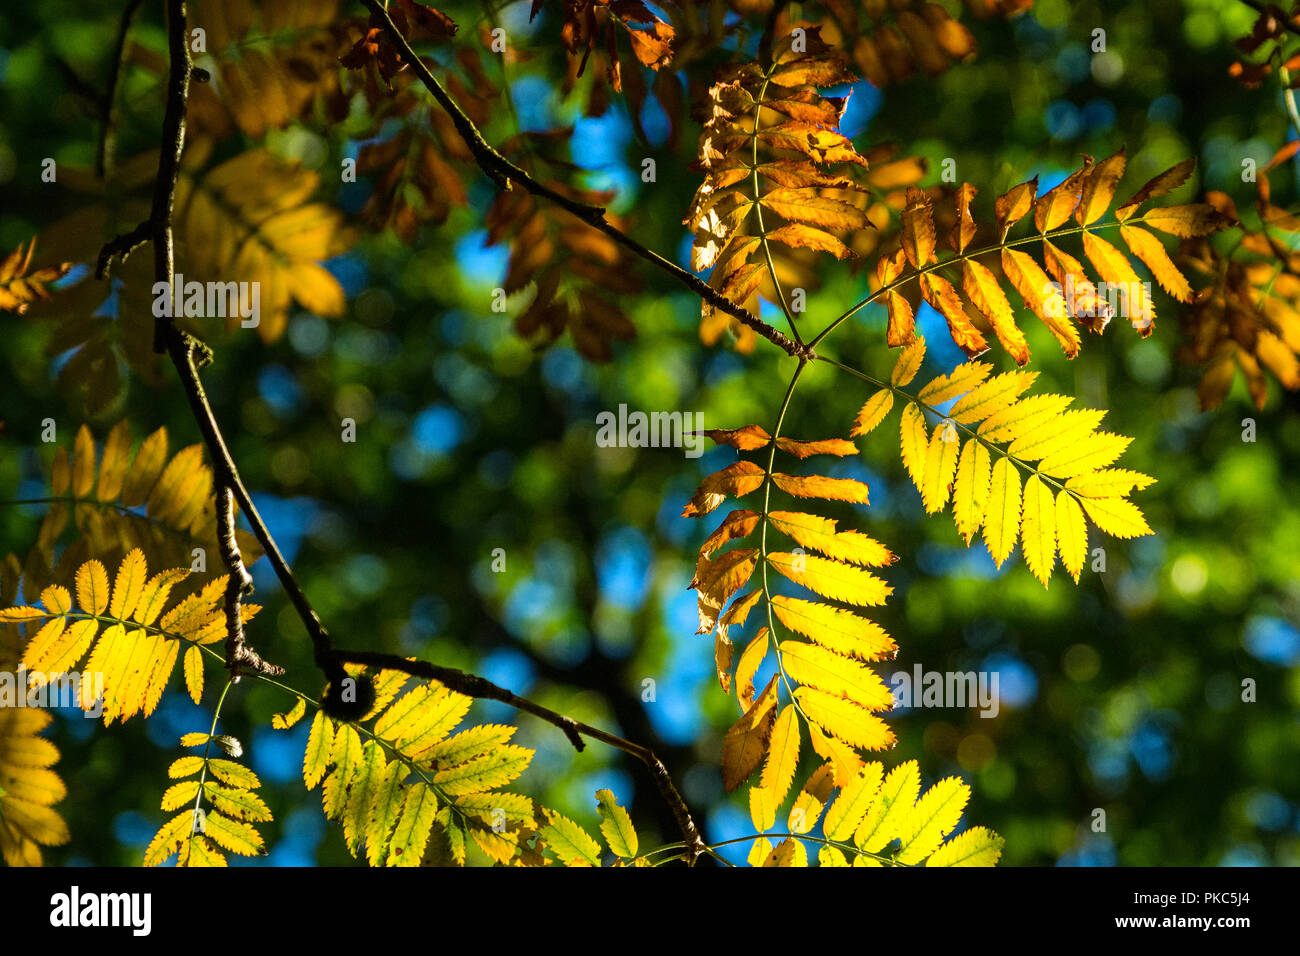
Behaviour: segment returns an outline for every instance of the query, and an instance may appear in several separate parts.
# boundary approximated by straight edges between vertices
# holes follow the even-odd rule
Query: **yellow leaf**
[[[1156,481],[1149,476],[1131,470],[1106,468],[1093,472],[1072,477],[1066,481],[1066,487],[1083,497],[1105,498],[1126,496],[1134,490],[1142,490]]]
[[[906,194],[906,203],[901,213],[902,223],[901,242],[908,260],[914,268],[921,268],[929,264],[934,258],[936,241],[931,198],[914,186],[908,186]]]
[[[922,482],[928,445],[928,431],[923,413],[918,405],[910,402],[902,412],[900,423],[901,454],[903,463],[914,484],[919,488]]]
[[[971,793],[969,787],[957,777],[949,777],[935,783],[916,803],[899,825],[900,849],[896,857],[898,861],[908,865],[918,864],[937,849],[946,835],[957,825]]]
[[[1092,159],[1086,157],[1084,166],[1055,187],[1036,200],[1034,211],[1035,226],[1040,233],[1046,233],[1057,228],[1067,221],[1077,207],[1085,180],[1092,166]]]
[[[160,428],[145,439],[136,453],[124,482],[120,498],[121,503],[128,508],[138,506],[144,503],[162,471],[167,456],[168,444],[167,434],[165,428]]]
[[[854,842],[860,849],[873,853],[879,852],[896,837],[900,835],[900,831],[914,805],[920,789],[920,777],[918,763],[914,760],[909,760],[890,771],[880,788],[877,798],[854,834]]]
[[[295,703],[291,710],[286,713],[277,713],[272,715],[272,729],[289,729],[299,722],[305,714],[305,699],[300,697]]]
[[[1195,166],[1196,158],[1188,158],[1154,177],[1145,184],[1127,201],[1116,210],[1116,218],[1121,221],[1127,220],[1136,209],[1140,205],[1148,199],[1163,195],[1182,185],[1190,175]]]
[[[694,517],[709,513],[721,505],[727,496],[740,497],[753,491],[762,485],[765,474],[763,469],[749,461],[738,461],[717,472],[706,477],[682,513],[684,517]]]
[[[764,832],[772,829],[775,824],[775,816],[776,806],[772,794],[766,789],[757,785],[751,787],[748,793],[751,821],[758,832]],[[770,750],[767,759],[771,760]]]
[[[962,424],[970,424],[987,418],[1009,407],[1035,380],[1038,373],[1015,371],[993,376],[956,401],[949,411],[949,417]]]
[[[96,615],[102,615],[108,607],[109,597],[109,586],[107,573],[103,565],[98,560],[90,560],[79,566],[75,576],[75,586],[78,603],[85,612]]]
[[[1004,237],[1009,229],[1029,212],[1037,192],[1037,176],[1033,179],[1016,186],[995,200],[995,214],[998,231]]]
[[[558,813],[547,810],[549,825],[542,829],[542,835],[549,847],[566,866],[586,866],[599,867],[601,853],[599,844],[578,824]]]
[[[1037,474],[1032,474],[1024,485],[1022,537],[1025,561],[1030,571],[1047,588],[1055,561],[1056,539],[1055,504],[1050,490]]]
[[[109,608],[109,615],[120,620],[125,620],[131,616],[143,594],[147,577],[147,568],[145,556],[142,550],[135,548],[126,555],[118,571]]]
[[[176,759],[169,767],[168,774],[171,778],[176,779],[187,777],[199,773],[204,767],[204,761],[201,757],[191,755]]]
[[[615,854],[626,859],[635,858],[639,846],[638,838],[627,810],[619,806],[613,792],[608,789],[601,789],[596,792],[598,803],[598,811],[601,818],[600,829],[611,849]]]
[[[924,337],[919,335],[911,344],[906,347],[900,355],[891,374],[891,384],[898,387],[904,387],[912,381],[919,370],[925,355],[926,347]]]
[[[724,788],[728,793],[732,792],[750,777],[762,761],[767,749],[775,718],[776,684],[778,675],[774,674],[763,692],[749,709],[725,734],[722,749],[722,764]]]
[[[201,703],[204,679],[203,669],[202,652],[197,646],[191,646],[186,651],[183,667],[185,683],[190,696],[196,705]]]
[[[768,563],[788,579],[831,599],[863,606],[877,606],[884,603],[892,589],[873,573],[850,565],[813,555],[796,555],[785,551],[768,554]]]
[[[1020,366],[1028,362],[1030,354],[1028,346],[1023,334],[1015,323],[1012,307],[996,278],[986,266],[972,259],[965,259],[963,263],[963,289],[974,306],[989,322],[998,340]]]
[[[323,777],[328,767],[333,746],[333,724],[323,711],[317,711],[310,730],[304,757],[303,774],[304,784],[308,790],[313,790]]]
[[[920,401],[929,405],[938,405],[951,399],[964,395],[981,384],[988,376],[992,368],[988,363],[968,362],[958,366],[951,374],[938,376],[921,389],[917,396]]]
[[[770,641],[769,630],[764,626],[747,645],[741,656],[737,669],[736,678],[738,698],[743,713],[752,706],[755,689],[753,683],[754,676],[765,658]]]
[[[782,662],[787,675],[798,683],[846,698],[871,711],[888,711],[893,705],[892,693],[875,671],[849,658],[817,645],[788,639],[780,644]]]
[[[395,824],[386,862],[388,866],[418,867],[422,859],[438,808],[436,795],[430,787],[417,784],[407,789],[404,804]]]
[[[1058,478],[1067,478],[1086,473],[1091,473],[1112,463],[1125,451],[1132,442],[1130,438],[1106,432],[1096,432],[1087,434],[1061,448],[1043,456],[1038,469],[1043,473]]]
[[[842,852],[834,846],[824,845],[818,850],[818,862],[819,866],[824,867],[836,868],[849,866]]]
[[[1126,539],[1152,533],[1143,515],[1136,505],[1124,498],[1085,498],[1079,499],[1084,510],[1092,521],[1103,531],[1117,538]]]
[[[1008,458],[1000,458],[991,469],[990,488],[984,523],[984,538],[995,564],[1000,567],[1012,551],[1019,531],[1021,508],[1020,482],[1014,466]]]
[[[1121,148],[1118,152],[1094,166],[1085,181],[1079,203],[1075,211],[1076,221],[1082,226],[1089,225],[1101,218],[1109,207],[1126,166],[1125,149]]]
[[[963,446],[957,465],[953,491],[953,514],[957,530],[968,546],[982,524],[990,488],[990,456],[986,445],[978,439],[970,439]]]
[[[853,836],[872,806],[880,789],[883,778],[882,764],[877,761],[865,764],[853,779],[844,787],[828,811],[823,828],[826,837],[831,840],[844,841]]]
[[[1056,500],[1056,533],[1062,564],[1077,584],[1087,553],[1087,530],[1083,513],[1073,495],[1067,489],[1058,493]]]
[[[1043,321],[1061,346],[1068,358],[1075,358],[1081,343],[1078,329],[1068,319],[1068,308],[1059,288],[1030,256],[1016,249],[1003,248],[1002,253],[1003,270],[1028,308]]]
[[[892,564],[897,558],[884,545],[863,534],[851,531],[837,532],[835,522],[831,519],[809,514],[783,511],[772,511],[769,515],[769,521],[773,528],[787,535],[804,547],[818,551],[832,558],[870,567]]]
[[[51,479],[51,492],[56,497],[62,497],[66,495],[71,485],[71,469],[70,462],[66,448],[60,445],[56,450],[52,466]]]
[[[534,752],[530,749],[510,744],[499,746],[492,751],[455,767],[439,770],[434,775],[434,781],[445,794],[458,795],[483,792],[499,788],[509,783],[522,774],[530,762]]]
[[[192,805],[199,791],[199,780],[184,780],[169,787],[165,792],[161,802],[161,809],[165,811],[173,811],[188,805]]]
[[[828,762],[819,767],[807,780],[797,796],[788,818],[788,827],[792,833],[809,833],[815,826],[835,784],[835,768],[833,762]]]
[[[868,504],[869,489],[865,483],[852,479],[839,479],[821,476],[794,476],[775,472],[771,475],[773,483],[784,492],[799,498],[816,498],[864,504]]]
[[[261,786],[260,781],[256,774],[250,769],[233,761],[221,758],[213,758],[208,761],[208,768],[213,777],[222,782],[236,788],[245,789],[255,789]]]
[[[149,867],[159,866],[170,856],[178,850],[191,834],[194,827],[194,815],[191,810],[181,813],[163,825],[151,841],[145,852],[142,866]]]
[[[760,779],[760,788],[768,795],[773,811],[783,803],[791,785],[798,764],[801,744],[797,710],[788,704],[781,708],[773,724],[768,752]],[[759,829],[770,829],[771,823]]]
[[[894,402],[893,393],[887,389],[882,389],[870,398],[862,407],[858,413],[849,437],[856,437],[864,435],[873,430],[888,414],[892,409]]]
[[[970,357],[977,356],[988,349],[987,341],[971,321],[955,287],[950,281],[934,272],[927,272],[920,275],[920,285],[924,299],[945,318],[953,341]]]
[[[934,852],[926,861],[927,867],[983,867],[995,865],[1000,857],[1005,841],[995,833],[984,827],[977,826],[964,831],[950,840]]]
[[[1187,238],[1203,236],[1231,225],[1232,221],[1212,205],[1205,203],[1194,203],[1182,205],[1168,206],[1150,210],[1140,219],[1148,226],[1181,238]]]
[[[245,856],[255,856],[264,854],[265,848],[263,839],[256,829],[250,825],[230,818],[213,809],[204,816],[204,834],[215,843],[228,851]]]
[[[1155,310],[1144,285],[1123,254],[1107,241],[1089,232],[1085,232],[1082,237],[1084,253],[1106,282],[1120,291],[1123,308],[1132,325],[1148,335],[1152,331],[1155,315]]]
[[[934,513],[942,510],[948,501],[949,491],[956,469],[959,449],[961,444],[954,425],[950,422],[941,422],[935,428],[927,448],[924,473],[920,488],[924,507],[927,513]]]
[[[953,249],[960,254],[975,237],[977,228],[969,209],[977,190],[974,186],[968,183],[963,183],[958,189],[954,198],[956,214],[956,221],[949,238]]]
[[[1029,433],[1056,419],[1073,400],[1069,397],[1049,394],[1029,396],[990,416],[978,426],[977,433],[989,442],[1002,442],[1012,440]]]
[[[868,661],[880,660],[896,653],[898,647],[879,625],[851,611],[777,594],[772,599],[772,609],[783,625],[834,651]]]
[[[1014,458],[1029,460],[1048,457],[1090,437],[1106,413],[1093,409],[1072,409],[1064,412],[1031,431],[1022,431],[1008,446],[1007,453]]]
[[[94,439],[88,427],[82,424],[75,437],[72,467],[72,492],[74,497],[80,499],[89,498],[94,485],[96,469],[96,455]]]
[[[895,742],[895,736],[882,720],[854,702],[808,686],[800,686],[794,690],[794,695],[808,719],[820,725],[822,729],[853,747],[869,750],[880,750],[892,747]]]
[[[1133,253],[1141,259],[1159,283],[1172,297],[1182,302],[1191,302],[1193,294],[1191,287],[1186,278],[1173,263],[1161,242],[1149,232],[1135,226],[1121,226],[1120,232],[1121,237]]]
[[[96,493],[98,499],[102,502],[112,502],[120,495],[130,460],[131,442],[130,425],[123,419],[110,432],[104,444],[102,461],[100,466],[98,486]]]

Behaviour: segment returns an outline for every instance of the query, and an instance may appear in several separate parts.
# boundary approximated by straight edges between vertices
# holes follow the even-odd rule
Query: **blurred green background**
[[[738,713],[714,680],[711,639],[695,636],[694,551],[726,509],[701,522],[678,517],[700,477],[734,459],[727,448],[691,460],[676,449],[597,449],[594,416],[604,409],[702,411],[706,427],[771,426],[793,364],[764,344],[749,356],[698,343],[698,301],[645,268],[642,294],[619,297],[638,331],[607,366],[586,363],[565,340],[535,353],[490,306],[506,253],[484,244],[483,217],[493,190],[472,176],[469,204],[411,246],[374,234],[328,265],[350,294],[347,316],[334,322],[298,311],[280,342],[222,334],[204,380],[248,485],[311,598],[340,645],[397,652],[472,670],[544,704],[655,747],[714,842],[752,832],[743,793],[726,797],[717,765],[722,734]],[[991,826],[1006,838],[1006,865],[1300,864],[1300,424],[1295,396],[1276,392],[1259,413],[1238,383],[1217,412],[1198,412],[1195,371],[1177,364],[1177,305],[1157,292],[1157,333],[1144,341],[1118,322],[1067,363],[1038,322],[1022,312],[1042,390],[1076,394],[1079,405],[1108,408],[1106,427],[1136,439],[1120,464],[1159,478],[1136,498],[1157,534],[1131,543],[1099,537],[1107,567],[1074,586],[1059,569],[1046,592],[1016,558],[998,573],[980,542],[963,548],[948,516],[927,517],[898,459],[896,429],[883,426],[831,474],[868,480],[873,503],[836,512],[902,556],[885,574],[896,595],[875,616],[900,643],[899,669],[999,671],[1003,701],[995,720],[967,710],[917,710],[891,719],[900,741],[886,762],[917,758],[927,781],[957,773],[974,787],[967,822]],[[1217,188],[1247,203],[1240,158],[1264,162],[1293,136],[1274,83],[1250,91],[1228,79],[1232,40],[1250,31],[1252,10],[1229,0],[1081,3],[1042,0],[1016,20],[969,21],[981,47],[974,62],[881,91],[859,83],[844,124],[860,147],[889,140],[930,161],[929,184],[949,156],[986,200],[1035,173],[1047,189],[1090,154],[1100,158],[1127,144],[1130,170],[1121,193],[1188,155],[1200,166],[1178,198]],[[0,10],[0,246],[6,252],[76,206],[77,196],[39,182],[41,158],[88,166],[99,128],[61,62],[92,83],[107,77],[121,5],[54,1]],[[642,242],[684,262],[683,216],[699,177],[689,169],[699,125],[686,118],[677,146],[652,96],[638,138],[621,99],[601,117],[583,117],[582,86],[566,97],[552,10],[528,25],[526,2],[485,13],[477,4],[447,4],[467,44],[488,16],[534,56],[508,68],[516,115],[497,109],[484,133],[498,143],[516,131],[574,124],[575,181],[613,190]],[[110,728],[67,714],[55,724],[73,843],[45,854],[53,864],[135,864],[164,815],[157,807],[180,733],[207,728],[210,711],[192,706],[176,678],[156,717]],[[349,863],[344,840],[298,777],[307,726],[273,732],[268,718],[291,702],[274,689],[247,680],[232,693],[221,725],[242,740],[277,820],[265,826],[272,866]],[[56,387],[41,324],[0,316],[0,499],[44,495],[53,450],[38,441],[41,419],[54,417],[68,446],[84,413]],[[646,848],[675,839],[673,824],[640,766],[597,744],[576,756],[559,732],[524,715],[518,739],[538,752],[518,788],[590,826],[598,787],[610,786],[632,810]],[[326,173],[323,198],[357,214],[371,185],[335,183],[341,157],[356,156],[358,125],[300,122],[268,136],[269,148]],[[844,436],[867,391],[835,370],[815,366],[804,375],[784,431],[800,439]],[[256,645],[308,693],[320,689],[304,632],[263,560],[254,569],[263,611],[251,630]],[[165,424],[176,449],[199,439],[172,374],[158,390],[133,381],[121,408],[138,436]],[[890,369],[882,311],[871,307],[840,328],[825,351],[881,375]],[[818,329],[866,292],[866,276],[823,260],[804,322]],[[132,80],[118,149],[123,158],[157,143],[160,88]],[[30,548],[43,508],[0,504],[0,554]],[[946,371],[961,357],[928,307],[919,318],[932,350],[925,375]],[[150,6],[136,20],[139,42],[163,50],[160,14]],[[1297,187],[1291,168],[1274,175],[1274,201],[1291,204]],[[509,708],[478,702],[472,717],[514,721]],[[1095,27],[1108,31],[1101,65],[1088,48]],[[339,419],[356,419],[358,442],[340,442]],[[640,181],[644,157],[657,159],[658,182]],[[1257,701],[1241,702],[1242,679],[1257,682]],[[1242,441],[1242,419],[1257,421],[1257,441]],[[1091,830],[1094,809],[1106,810],[1106,832]],[[505,573],[491,570],[495,548],[505,551]],[[101,442],[113,416],[90,422]]]

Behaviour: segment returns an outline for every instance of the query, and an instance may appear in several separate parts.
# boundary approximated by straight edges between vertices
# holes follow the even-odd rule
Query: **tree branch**
[[[340,665],[345,663],[358,664],[403,672],[423,679],[437,681],[452,690],[473,698],[496,700],[538,717],[562,730],[578,752],[584,749],[583,736],[605,743],[639,759],[649,768],[659,791],[672,810],[685,840],[687,862],[692,864],[705,850],[705,844],[695,825],[688,808],[663,764],[651,749],[558,713],[519,696],[479,676],[423,661],[411,661],[397,655],[376,652],[337,650],[334,655]]]
[[[603,207],[576,201],[562,195],[539,182],[488,144],[473,122],[446,91],[396,27],[380,0],[362,0],[405,61],[449,116],[482,170],[504,191],[516,183],[531,194],[548,199],[683,284],[713,307],[731,316],[792,356],[813,359],[815,355],[811,348],[798,343],[719,293],[701,279],[633,239],[608,221]]]
[[[101,106],[103,127],[97,150],[95,167],[97,178],[102,181],[112,169],[116,145],[115,122],[117,92],[122,71],[127,39],[133,18],[144,0],[129,0],[123,12],[115,45],[111,72],[107,89]]]
[[[706,848],[690,814],[665,767],[652,750],[535,704],[476,675],[381,653],[338,651],[277,546],[246,489],[203,388],[198,369],[211,361],[211,350],[164,313],[155,322],[155,351],[168,353],[180,379],[213,464],[216,489],[218,531],[223,560],[231,573],[224,601],[227,617],[227,665],[234,679],[243,665],[271,676],[283,670],[262,660],[244,641],[240,610],[243,593],[251,583],[235,540],[234,505],[237,501],[313,641],[315,662],[331,683],[345,678],[344,663],[373,664],[438,681],[468,696],[498,700],[541,718],[562,729],[577,749],[582,751],[584,735],[633,755],[646,764],[679,823],[686,843],[685,857],[691,865]],[[167,0],[170,65],[162,144],[150,218],[130,232],[107,243],[99,255],[99,272],[104,275],[114,254],[124,257],[146,241],[154,245],[155,280],[172,288],[174,281],[173,206],[186,130],[185,119],[192,66],[188,53],[186,0]],[[509,169],[516,169],[478,137],[479,143]],[[540,186],[568,208],[582,208]],[[594,215],[610,230],[597,206],[582,216]],[[478,131],[464,118],[474,136]]]

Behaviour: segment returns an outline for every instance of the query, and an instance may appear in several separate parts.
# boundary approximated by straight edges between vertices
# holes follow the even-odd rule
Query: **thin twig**
[[[143,0],[129,0],[123,12],[116,40],[109,83],[103,100],[101,120],[103,127],[97,150],[95,167],[97,178],[102,181],[112,169],[116,142],[116,106],[117,92],[123,70],[126,44],[132,21]]]
[[[685,802],[664,765],[651,749],[558,713],[517,695],[481,677],[455,669],[421,661],[411,661],[397,655],[374,652],[339,650],[335,652],[338,663],[358,664],[399,671],[428,680],[433,680],[469,697],[499,701],[538,717],[562,730],[576,749],[584,750],[583,736],[605,743],[641,760],[650,770],[660,793],[671,808],[685,839],[687,862],[692,863],[707,849]]]
[[[221,485],[217,490],[216,510],[218,529],[218,539],[222,560],[229,572],[225,595],[224,609],[227,620],[227,637],[225,647],[225,662],[232,682],[237,682],[244,670],[276,676],[284,674],[284,668],[265,661],[246,641],[243,625],[242,599],[253,590],[253,581],[244,564],[236,538],[234,504],[234,497],[228,485]]]
[[[423,61],[414,52],[405,38],[396,27],[380,0],[362,0],[398,51],[400,55],[449,116],[482,170],[504,191],[517,184],[533,195],[548,199],[685,285],[711,306],[735,318],[790,355],[810,359],[815,356],[811,349],[794,341],[750,312],[719,293],[701,279],[633,239],[608,221],[603,207],[570,199],[539,182],[488,144],[474,123],[442,86]]]

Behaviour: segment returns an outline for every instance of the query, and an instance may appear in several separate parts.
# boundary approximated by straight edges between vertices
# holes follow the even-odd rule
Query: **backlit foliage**
[[[835,194],[866,192],[842,174],[845,164],[869,165],[838,128],[846,100],[822,97],[816,90],[855,79],[814,28],[805,35],[806,52],[795,52],[793,35],[783,40],[773,52],[771,66],[747,63],[733,69],[709,89],[709,115],[700,138],[699,163],[707,174],[694,199],[686,221],[693,236],[691,266],[697,270],[711,269],[710,285],[735,303],[747,304],[766,280],[774,242],[793,249],[827,252],[841,259],[853,255],[841,236],[870,225],[864,210]],[[706,302],[702,310],[701,339],[710,345],[731,325],[739,329],[741,350],[752,349],[754,333]],[[765,296],[790,311],[780,292],[769,286]]]
[[[808,851],[801,836],[809,833],[820,820],[823,835],[817,857],[818,866],[834,867],[855,866],[865,867],[926,865],[935,867],[990,866],[998,861],[1005,841],[983,826],[965,829],[945,842],[959,823],[970,794],[969,787],[956,778],[944,778],[922,793],[917,761],[906,761],[886,773],[881,762],[838,762],[831,760],[819,767],[806,781],[792,805],[787,822],[790,834],[779,838],[764,836],[754,839],[747,861],[753,866],[780,867],[809,866]],[[761,833],[776,827],[776,808],[784,797],[784,790],[776,797],[765,789],[750,790],[753,822]]]
[[[916,389],[909,389],[925,355],[925,340],[920,336],[902,352],[890,378],[859,412],[850,435],[865,435],[883,421],[898,401],[902,406],[900,436],[902,460],[929,514],[943,510],[951,500],[956,529],[968,545],[981,528],[988,551],[1000,568],[1020,539],[1024,559],[1031,572],[1047,587],[1058,551],[1062,565],[1077,584],[1088,552],[1087,519],[1102,531],[1121,539],[1152,533],[1141,512],[1126,496],[1155,482],[1152,477],[1112,466],[1132,440],[1097,428],[1105,412],[1070,408],[1072,398],[1059,395],[1024,395],[1038,374],[1019,370],[991,376],[992,365],[968,362]]]
[[[42,864],[41,846],[57,846],[69,842],[70,835],[67,825],[53,806],[66,796],[65,783],[52,768],[59,758],[58,748],[43,734],[54,718],[40,707],[16,706],[16,695],[25,694],[26,688],[18,686],[15,678],[25,640],[18,625],[0,619],[0,670],[10,682],[9,687],[0,687],[0,695],[14,696],[0,707],[0,853],[8,866],[37,866]],[[0,567],[0,606],[7,606],[14,600],[18,587],[20,570],[12,555]]]
[[[918,189],[909,190],[907,207],[902,212],[901,249],[877,260],[876,279],[889,311],[888,343],[892,346],[909,345],[914,335],[913,303],[900,290],[915,280],[922,298],[943,316],[956,343],[972,358],[988,350],[989,331],[1021,367],[1029,361],[1029,348],[1003,284],[1013,287],[1026,308],[1043,321],[1067,356],[1073,358],[1082,346],[1078,324],[1100,333],[1115,314],[1124,314],[1145,338],[1155,328],[1155,307],[1128,255],[1097,232],[1118,226],[1120,239],[1174,299],[1190,302],[1191,288],[1151,229],[1184,238],[1204,236],[1233,222],[1208,203],[1183,204],[1137,212],[1146,202],[1179,187],[1191,173],[1195,162],[1185,161],[1151,179],[1114,210],[1114,222],[1103,222],[1126,166],[1123,150],[1099,163],[1086,156],[1084,164],[1057,186],[1038,197],[1036,179],[1022,183],[995,199],[993,228],[979,226],[970,210],[977,188],[965,183],[952,196],[954,226],[945,238],[937,234],[932,200]],[[1057,243],[1077,235],[1082,251],[1106,289],[1095,284],[1078,257]],[[1032,234],[1012,240],[1011,231],[1032,212]],[[961,288],[938,270],[959,267]],[[1040,244],[1041,260],[1022,248]],[[941,254],[941,238],[954,254]]]
[[[20,313],[26,312],[33,302],[49,300],[50,296],[47,286],[65,275],[70,267],[70,263],[60,263],[29,272],[37,240],[33,239],[20,245],[0,262],[0,309]]]
[[[190,445],[169,458],[168,432],[162,427],[134,445],[129,423],[123,419],[113,427],[100,447],[88,426],[78,429],[71,455],[64,445],[57,446],[52,464],[48,504],[35,543],[22,566],[25,590],[30,595],[38,594],[53,582],[70,588],[75,570],[92,557],[113,568],[132,550],[141,549],[158,565],[191,567],[195,562],[195,548],[203,549],[205,560],[217,560],[216,518],[212,496],[213,478],[201,444]],[[243,553],[251,564],[262,552],[254,537],[241,529],[235,532]]]
[[[1104,411],[1073,407],[1072,396],[1038,393],[1019,305],[1042,322],[1069,360],[1119,315],[1145,337],[1156,329],[1148,274],[1178,310],[1205,409],[1223,402],[1238,369],[1262,409],[1269,370],[1284,388],[1300,389],[1300,219],[1271,201],[1268,174],[1296,158],[1294,142],[1263,169],[1249,225],[1225,193],[1154,207],[1193,176],[1195,160],[1176,162],[1117,203],[1128,153],[1091,158],[1042,195],[1037,179],[939,185],[910,143],[858,144],[841,128],[853,83],[884,87],[958,70],[978,54],[973,21],[1016,16],[1033,0],[830,0],[814,5],[765,0],[532,0],[527,45],[496,49],[499,9],[463,23],[418,0],[369,4],[365,14],[338,3],[193,0],[188,47],[194,66],[174,198],[174,276],[211,285],[257,284],[260,313],[254,326],[181,288],[176,327],[206,344],[242,334],[277,349],[296,314],[346,321],[350,283],[333,262],[364,242],[412,249],[401,284],[458,285],[439,227],[474,222],[482,245],[504,251],[505,274],[482,313],[510,313],[517,334],[538,351],[567,339],[587,360],[618,360],[649,263],[697,293],[703,287],[649,240],[682,240],[677,221],[649,224],[572,149],[574,117],[605,115],[618,97],[648,155],[651,99],[663,110],[669,148],[699,131],[692,176],[703,176],[686,210],[690,270],[748,315],[744,321],[704,298],[698,336],[710,346],[731,335],[742,353],[772,341],[792,376],[774,423],[706,431],[736,459],[703,479],[682,514],[702,519],[735,502],[700,545],[693,575],[700,635],[711,636],[717,681],[738,708],[718,752],[724,791],[743,791],[755,832],[742,838],[751,866],[985,866],[999,861],[1004,840],[985,826],[961,827],[971,789],[953,776],[924,785],[918,762],[875,759],[894,748],[893,697],[879,670],[900,645],[873,617],[893,596],[894,551],[855,525],[871,501],[865,482],[834,475],[867,436],[898,412],[900,458],[927,515],[947,510],[967,546],[979,535],[999,569],[1019,546],[1028,571],[1047,588],[1058,561],[1077,584],[1098,531],[1123,540],[1153,533],[1132,495],[1156,480],[1118,463],[1132,440],[1101,428]],[[76,704],[111,723],[154,714],[173,680],[199,705],[213,666],[231,671],[207,733],[186,733],[160,805],[167,817],[144,853],[145,865],[217,866],[267,852],[259,825],[273,820],[237,740],[217,731],[225,700],[258,679],[218,647],[261,609],[228,584],[269,550],[286,588],[293,580],[262,530],[220,541],[216,494],[238,488],[221,438],[171,451],[164,427],[136,442],[123,415],[129,385],[171,381],[159,351],[155,250],[142,242],[101,261],[104,245],[153,223],[162,160],[153,127],[121,159],[105,134],[92,167],[59,163],[57,184],[75,200],[0,261],[0,309],[38,327],[51,375],[91,422],[53,450],[45,509],[30,553],[0,564],[0,666],[25,674],[24,693],[81,673]],[[307,728],[302,775],[355,858],[370,865],[653,866],[716,846],[644,845],[629,811],[608,788],[574,820],[526,795],[534,750],[517,742],[515,725],[470,721],[469,685],[410,677],[390,655],[387,668],[346,665],[349,679],[373,681],[374,704],[355,721],[280,680],[273,729]],[[0,708],[0,848],[7,863],[31,865],[70,836],[55,806],[66,795],[44,709]],[[168,91],[171,55],[154,34],[127,28],[103,124]],[[840,420],[860,406],[846,436],[797,440],[786,435],[801,375],[818,362],[842,372]],[[888,378],[839,362],[829,334],[871,304],[886,315],[878,351],[899,350]],[[1234,72],[1249,85],[1298,66],[1281,55],[1286,23],[1265,10]],[[916,332],[921,302],[935,309],[968,361],[923,381],[926,341]],[[563,69],[543,125],[522,119],[519,67],[552,59]],[[803,300],[835,268],[867,296],[816,330]],[[292,594],[326,674],[338,672],[337,650]],[[571,743],[612,736],[560,722]]]
[[[102,705],[105,725],[140,714],[148,718],[157,706],[177,664],[183,658],[184,684],[196,704],[201,700],[204,682],[202,648],[226,638],[226,618],[222,602],[227,576],[217,576],[196,593],[172,604],[172,589],[190,574],[189,569],[171,569],[149,574],[144,552],[136,548],[125,557],[111,581],[104,564],[92,558],[77,569],[73,592],[55,583],[40,591],[39,602],[0,608],[0,622],[22,624],[29,637],[21,662],[32,685],[38,686],[60,675],[81,672],[103,678],[102,701],[95,698],[99,689],[91,680],[81,680],[79,706],[88,711]],[[251,620],[261,607],[247,603],[241,608],[244,621]]]
[[[1188,339],[1181,355],[1187,363],[1205,366],[1198,393],[1202,409],[1218,408],[1229,391],[1237,370],[1244,376],[1250,396],[1258,408],[1264,409],[1269,392],[1264,370],[1270,371],[1284,389],[1300,390],[1300,255],[1295,250],[1300,229],[1300,218],[1271,202],[1270,172],[1292,161],[1300,146],[1295,140],[1279,151],[1259,173],[1254,214],[1258,229],[1241,224],[1235,204],[1226,194],[1211,191],[1206,199],[1226,217],[1238,222],[1239,236],[1226,253],[1204,238],[1186,242],[1181,261],[1198,280],[1210,283],[1198,291],[1192,308],[1183,314],[1183,329]]]
[[[189,755],[176,759],[168,769],[168,777],[180,781],[167,788],[160,807],[165,811],[182,810],[159,829],[145,851],[144,866],[159,866],[174,856],[178,867],[223,867],[227,865],[226,852],[248,857],[266,854],[264,841],[255,824],[272,820],[271,810],[255,792],[262,784],[255,773],[234,760],[242,754],[242,744],[230,736],[196,732],[183,735],[179,743],[185,748],[203,748],[202,755]],[[212,750],[214,745],[226,756],[214,756]]]
[[[472,725],[455,732],[473,700],[438,684],[413,681],[399,671],[381,671],[376,680],[376,702],[360,722],[342,722],[318,710],[311,726],[303,767],[303,782],[310,791],[321,785],[324,813],[341,824],[350,853],[374,866],[464,865],[471,856],[481,862],[533,866],[554,863],[601,866],[600,846],[575,823],[523,795],[503,789],[527,770],[535,751],[510,742],[517,728],[501,724]],[[613,796],[602,790],[603,830],[618,858],[635,857],[636,837],[625,811],[613,805]]]

